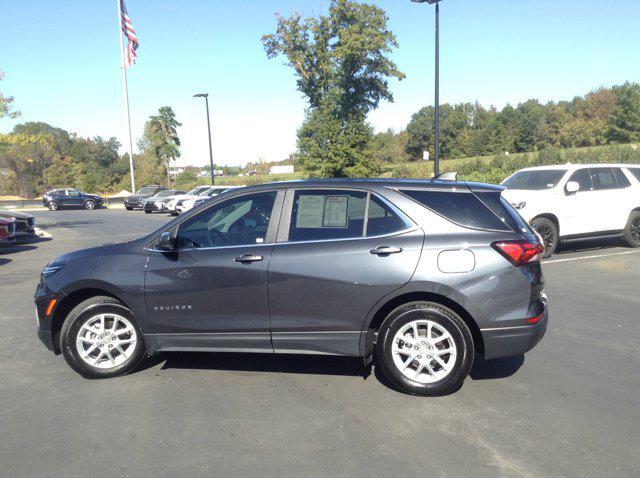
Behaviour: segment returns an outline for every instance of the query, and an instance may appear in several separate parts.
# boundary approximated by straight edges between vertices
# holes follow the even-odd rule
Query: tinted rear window
[[[520,229],[512,227],[513,218],[503,220],[491,210],[491,206],[485,205],[477,196],[470,192],[436,191],[410,190],[401,190],[401,192],[451,221],[462,226],[479,229],[503,230],[507,231]],[[505,208],[494,200],[487,199],[497,209]],[[502,216],[508,216],[503,211]]]

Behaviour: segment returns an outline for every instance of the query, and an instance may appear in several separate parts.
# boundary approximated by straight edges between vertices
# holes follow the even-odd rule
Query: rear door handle
[[[240,256],[235,258],[235,262],[244,263],[249,263],[261,261],[264,260],[262,256],[248,254],[244,254]]]
[[[402,248],[387,246],[379,246],[369,251],[372,254],[383,256],[400,253],[404,250]]]

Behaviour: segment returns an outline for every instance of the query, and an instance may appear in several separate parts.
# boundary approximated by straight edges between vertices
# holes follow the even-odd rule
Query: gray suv
[[[188,212],[143,239],[74,252],[60,257],[47,264],[36,292],[39,337],[51,350],[63,354],[68,363],[84,377],[109,377],[132,371],[145,356],[167,351],[219,351],[338,355],[373,358],[389,382],[402,391],[420,395],[446,394],[458,389],[468,374],[477,353],[488,359],[522,354],[536,345],[547,328],[547,305],[539,257],[543,249],[534,232],[501,195],[502,187],[481,184],[433,180],[313,180],[260,185],[231,191]]]

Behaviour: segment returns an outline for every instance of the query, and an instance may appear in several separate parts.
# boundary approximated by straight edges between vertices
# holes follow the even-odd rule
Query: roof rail
[[[444,172],[434,177],[433,179],[438,180],[440,180],[457,181],[457,177],[458,173],[454,171],[450,171],[452,172]]]

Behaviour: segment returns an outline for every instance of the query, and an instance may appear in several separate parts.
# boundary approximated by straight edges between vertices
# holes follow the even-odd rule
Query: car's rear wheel
[[[132,312],[120,302],[110,297],[99,296],[87,300],[75,307],[68,315],[63,325],[60,336],[60,346],[66,360],[71,367],[83,376],[89,378],[106,378],[128,373],[134,369],[144,356],[145,349],[141,332]]]
[[[557,247],[559,238],[558,235],[558,230],[554,222],[544,217],[540,217],[534,219],[531,223],[532,226],[542,239],[544,247],[544,251],[540,258],[548,258],[554,253]]]
[[[640,211],[632,211],[630,215],[626,226],[624,230],[623,235],[626,243],[631,247],[640,247]]]
[[[439,304],[431,302],[414,302],[400,306],[392,311],[385,320],[379,332],[376,344],[376,360],[384,375],[396,388],[411,394],[428,396],[449,394],[459,389],[469,372],[474,361],[474,349],[472,336],[465,322],[452,310]]]
[[[59,204],[55,201],[50,201],[47,205],[48,209],[52,211],[57,211],[59,208]]]
[[[96,202],[92,200],[86,200],[84,204],[85,209],[90,210],[92,210],[96,208]]]
[[[131,207],[125,206],[125,208],[127,211],[131,211],[134,209]]]

